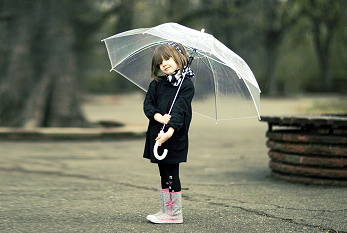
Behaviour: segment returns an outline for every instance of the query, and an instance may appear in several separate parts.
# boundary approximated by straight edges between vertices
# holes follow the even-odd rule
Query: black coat
[[[169,110],[175,95],[178,88],[173,86],[164,78],[161,81],[157,82],[153,80],[150,84],[145,98],[143,107],[145,114],[149,120],[148,128],[146,134],[146,139],[144,153],[143,157],[150,159],[151,163],[173,164],[187,161],[188,145],[188,133],[192,115],[191,101],[194,95],[194,87],[193,82],[189,79],[185,79],[183,83],[171,113],[171,118],[165,129],[165,131],[170,127],[174,128],[174,133],[170,139],[169,139],[158,148],[158,153],[162,155],[163,149],[168,149],[167,157],[160,161],[155,158],[153,152],[153,148],[155,144],[155,139],[157,136],[163,125],[160,123],[154,120],[154,114],[159,113],[163,115],[169,112]]]

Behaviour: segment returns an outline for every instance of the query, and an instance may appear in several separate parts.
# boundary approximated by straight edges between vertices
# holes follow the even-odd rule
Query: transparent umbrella
[[[146,92],[151,79],[150,71],[151,69],[151,60],[154,50],[158,45],[172,41],[180,43],[185,47],[188,53],[195,57],[191,67],[195,74],[195,76],[192,80],[195,86],[195,94],[193,102],[193,111],[197,113],[217,121],[237,118],[256,117],[260,118],[259,107],[260,109],[260,89],[254,76],[251,70],[244,60],[211,35],[207,33],[189,28],[176,23],[166,23],[150,28],[144,28],[136,29],[117,34],[103,40],[106,46],[111,63],[112,69],[117,72],[142,89]]]
[[[194,57],[194,61],[190,65],[196,76],[192,78],[195,88],[195,95],[193,101],[193,108],[194,112],[217,121],[237,118],[256,117],[260,118],[259,108],[260,96],[260,89],[254,76],[251,70],[244,60],[216,39],[211,35],[207,33],[189,28],[176,23],[166,23],[150,28],[141,28],[128,31],[114,35],[103,40],[106,46],[111,63],[112,69],[117,72],[142,89],[146,92],[151,80],[151,61],[153,53],[157,45],[166,43],[171,41],[181,43],[186,49],[189,55]]]

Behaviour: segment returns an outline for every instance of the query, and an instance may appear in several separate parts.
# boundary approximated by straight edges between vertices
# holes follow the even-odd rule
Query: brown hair
[[[181,73],[182,73],[184,66],[186,66],[188,62],[187,57],[186,51],[182,45],[178,43],[176,43],[179,47],[183,53],[183,54],[178,51],[174,46],[167,44],[159,45],[155,50],[153,54],[152,60],[151,75],[154,80],[159,81],[161,78],[158,74],[160,70],[160,63],[161,65],[163,59],[168,59],[171,57],[173,58],[179,68]]]

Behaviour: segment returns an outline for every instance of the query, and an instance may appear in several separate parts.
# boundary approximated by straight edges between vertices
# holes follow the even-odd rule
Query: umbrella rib
[[[214,88],[215,96],[215,109],[216,113],[215,118],[216,122],[218,121],[217,114],[218,114],[217,111],[218,113],[217,108],[217,104],[216,87],[214,78],[214,74],[213,77]],[[206,55],[205,57],[204,55],[205,59],[206,57],[209,63],[209,66],[202,58],[201,61],[204,65],[205,64],[206,67],[210,70],[213,75],[214,73],[209,59]],[[203,115],[202,113],[201,115]]]
[[[258,118],[258,116],[243,116],[241,117],[232,117],[228,118],[218,119],[218,121],[227,121],[233,119],[247,119],[254,118]],[[216,120],[216,119],[207,115],[197,112],[193,111],[193,113],[207,118],[212,120]]]
[[[216,117],[216,121],[218,121],[218,114],[217,97],[217,93],[215,80],[214,75],[215,74],[212,68],[211,64],[210,59],[217,62],[221,64],[223,64],[229,67],[231,67],[225,64],[226,63],[221,62],[216,59],[210,57],[202,53],[198,53],[204,57],[206,57],[210,65],[210,67],[202,58],[201,60],[212,73],[213,75],[213,79],[215,95],[215,103]],[[241,78],[248,90],[248,92],[249,92],[255,107],[257,112],[257,116],[259,120],[260,118],[259,110],[253,95],[249,88],[248,84],[245,79]],[[240,77],[242,76],[240,74],[236,74]],[[220,119],[223,120],[225,119]]]
[[[116,72],[124,77],[129,81],[144,91],[147,92],[147,90],[137,83],[135,82],[126,75],[113,68],[112,67],[111,72],[112,70],[116,71]]]
[[[242,78],[241,78],[245,84],[249,92],[252,99],[254,105],[256,109],[259,121],[260,119],[261,121],[261,119],[258,107],[253,95],[250,89],[246,80]],[[237,75],[241,77],[240,74],[237,74]]]
[[[218,122],[218,113],[217,98],[217,93],[216,89],[217,87],[216,85],[214,72],[213,68],[209,59],[208,58],[208,62],[210,65],[211,69],[210,69],[212,73],[212,76],[215,95],[215,114],[216,122]]]
[[[117,63],[117,65],[116,64],[113,68],[112,66],[112,70],[115,70],[115,67],[119,65],[121,63],[127,59],[139,53],[148,48],[162,43],[164,41],[160,41],[158,42],[154,42],[140,48],[134,52],[130,54]]]
[[[212,57],[213,56],[206,55],[206,53],[203,53],[197,50],[196,53],[200,54],[201,55],[203,56],[201,57],[205,57],[214,61],[221,64],[229,67],[231,68],[233,67],[231,67],[227,64],[226,63]]]
[[[112,70],[111,68],[110,73],[113,69],[113,66],[111,56],[108,45],[106,42],[106,39],[105,39],[103,40],[102,40],[105,44],[109,59],[111,62],[111,66]]]
[[[208,69],[212,72],[214,71],[208,66],[209,65],[205,62],[204,61],[204,60],[201,60],[203,64],[204,63]]]

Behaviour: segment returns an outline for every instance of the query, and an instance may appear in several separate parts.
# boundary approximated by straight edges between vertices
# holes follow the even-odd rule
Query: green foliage
[[[81,74],[80,81],[86,92],[109,92],[113,93],[130,88],[115,72],[108,73],[110,66],[104,45],[100,40],[114,34],[135,28],[150,27],[167,22],[176,22],[199,30],[203,28],[239,55],[247,62],[254,73],[260,85],[263,94],[269,91],[270,86],[275,89],[274,93],[288,95],[311,91],[335,91],[346,93],[342,86],[347,84],[347,2],[343,0],[307,0],[303,1],[287,0],[181,0],[174,1],[168,0],[110,0],[94,1],[90,0],[74,1],[70,0],[65,2],[70,6],[67,10],[73,23],[76,37],[76,50],[79,56],[78,68]],[[1,32],[6,22],[11,16],[11,12],[4,12],[0,11],[0,38],[6,39]],[[331,85],[327,89],[326,81]]]
[[[347,99],[345,98],[334,98],[330,99],[328,98],[324,100],[318,100],[314,101],[312,105],[307,108],[306,111],[308,113],[338,113],[336,114],[341,113],[347,114]]]
[[[247,62],[255,74],[263,93],[267,93],[269,83],[274,82],[275,93],[286,95],[293,95],[309,91],[335,91],[344,92],[340,85],[346,83],[347,75],[347,46],[345,42],[347,38],[346,31],[346,3],[340,0],[313,0],[301,1],[289,0],[285,1],[273,0],[242,1],[238,0],[181,0],[177,1],[161,0],[138,0],[132,2],[132,23],[128,29],[143,27],[151,27],[166,22],[174,21],[199,30],[203,28],[238,54]],[[97,91],[97,89],[116,91],[123,88],[104,88],[104,86],[121,85],[121,81],[105,77],[104,70],[94,66],[94,78],[87,78],[87,84],[88,90]],[[322,78],[322,61],[317,43],[317,36],[322,46],[329,46],[325,53],[326,59],[326,65],[329,69],[327,75],[332,84],[328,90]],[[120,18],[119,14],[114,14],[110,19],[104,23],[98,35],[110,35],[118,33],[116,26]],[[99,52],[99,56],[93,57],[100,61],[106,52]],[[319,32],[315,27],[314,20],[317,20]],[[331,41],[328,40],[328,33],[333,34]],[[117,6],[122,7],[122,0]],[[102,84],[96,85],[99,79]],[[102,49],[98,46],[96,50]]]

